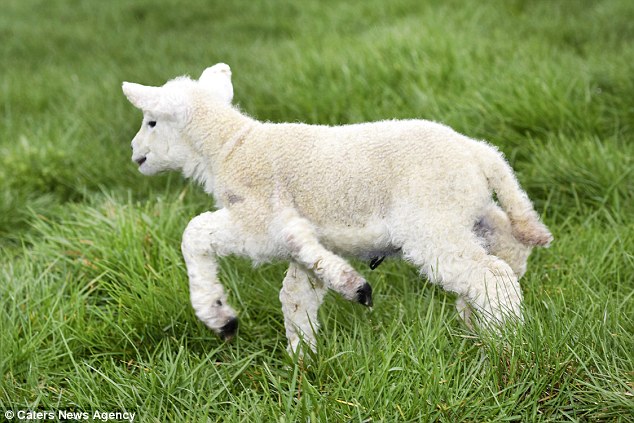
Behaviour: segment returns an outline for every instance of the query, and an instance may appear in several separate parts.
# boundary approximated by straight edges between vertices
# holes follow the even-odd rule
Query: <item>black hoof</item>
[[[234,337],[237,331],[238,327],[238,320],[236,317],[232,317],[226,324],[220,328],[219,332],[219,336],[224,340],[228,340]]]
[[[370,264],[369,262],[369,266],[371,270],[375,270],[384,260],[386,257],[387,256],[382,256],[380,257],[374,257],[372,258]]]
[[[370,285],[366,282],[364,285],[357,290],[357,299],[356,297],[357,302],[366,306],[372,307],[373,303],[372,298],[372,289]]]

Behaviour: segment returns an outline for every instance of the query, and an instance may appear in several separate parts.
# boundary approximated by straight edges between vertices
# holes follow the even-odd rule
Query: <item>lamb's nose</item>
[[[140,158],[135,160],[138,164],[139,166],[143,164],[146,160],[146,156],[144,156]]]

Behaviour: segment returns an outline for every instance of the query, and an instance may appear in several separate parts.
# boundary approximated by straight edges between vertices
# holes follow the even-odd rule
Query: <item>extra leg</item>
[[[283,283],[283,287],[279,295],[284,315],[286,334],[289,343],[288,348],[290,354],[296,353],[302,339],[314,352],[316,347],[316,335],[319,325],[317,316],[318,310],[323,301],[326,291],[322,281],[317,279],[311,279],[307,271],[298,264],[291,262]]]
[[[496,203],[491,203],[485,209],[482,216],[476,223],[474,227],[474,231],[478,237],[484,241],[485,247],[490,254],[500,258],[506,262],[512,269],[518,278],[522,277],[526,271],[527,261],[533,247],[525,245],[515,238],[512,231],[511,223],[506,213]]]
[[[235,310],[228,305],[225,292],[217,277],[217,257],[239,252],[238,248],[241,237],[240,231],[232,221],[230,214],[225,208],[215,212],[207,212],[200,215],[191,220],[183,234],[182,251],[186,264],[189,278],[191,302],[197,317],[208,327],[225,339],[230,338],[236,333],[238,326],[238,321]]]
[[[293,260],[310,271],[328,287],[339,293],[347,299],[358,302],[367,306],[372,306],[372,288],[345,260],[331,252],[321,245],[311,223],[305,219],[298,216],[291,210],[281,213],[275,224],[275,231],[281,238],[281,243],[288,249]]]

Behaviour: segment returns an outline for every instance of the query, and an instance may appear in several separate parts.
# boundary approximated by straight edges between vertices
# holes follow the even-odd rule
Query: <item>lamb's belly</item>
[[[360,227],[334,226],[322,227],[318,229],[320,240],[324,246],[335,253],[363,258],[368,258],[393,254],[397,248],[391,245],[389,232],[386,224],[382,220],[377,220],[366,223],[366,225]]]

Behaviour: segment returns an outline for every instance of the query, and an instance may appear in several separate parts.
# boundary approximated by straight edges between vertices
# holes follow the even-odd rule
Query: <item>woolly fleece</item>
[[[521,292],[518,279],[526,269],[526,261],[532,246],[546,246],[553,240],[501,154],[492,145],[468,138],[439,123],[423,120],[394,120],[333,127],[292,123],[263,123],[248,117],[232,105],[231,69],[224,63],[206,69],[198,81],[181,76],[158,88],[124,82],[123,91],[132,104],[144,112],[142,127],[132,141],[133,155],[141,173],[150,175],[167,170],[177,170],[201,183],[215,199],[218,211],[200,214],[189,223],[183,235],[182,250],[188,270],[191,300],[197,316],[210,328],[226,338],[234,334],[237,327],[236,312],[227,302],[226,294],[217,276],[217,257],[233,254],[250,258],[257,263],[279,258],[291,261],[280,294],[290,352],[297,350],[302,339],[314,350],[318,309],[328,288],[347,298],[371,306],[372,290],[363,278],[342,256],[369,258],[390,255],[400,256],[417,266],[430,280],[457,294],[460,314],[471,324],[472,309],[486,327],[495,327],[509,319],[521,319]],[[495,191],[501,208],[491,198]]]

